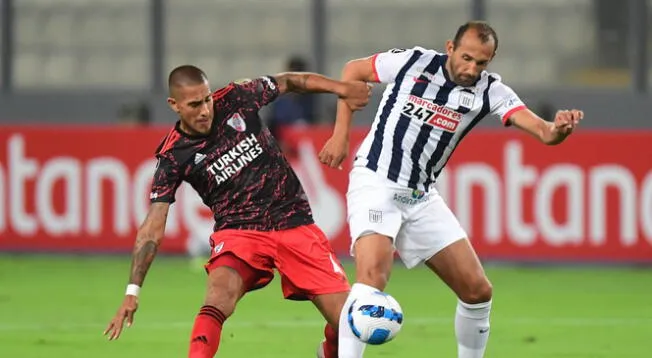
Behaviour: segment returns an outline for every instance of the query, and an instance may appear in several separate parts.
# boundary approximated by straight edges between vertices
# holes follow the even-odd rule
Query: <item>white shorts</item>
[[[408,269],[429,259],[442,249],[456,241],[467,237],[465,230],[434,187],[426,193],[401,186],[364,167],[355,167],[351,172],[347,195],[348,221],[352,239],[351,254],[355,242],[360,236],[375,233],[391,237],[398,254]]]

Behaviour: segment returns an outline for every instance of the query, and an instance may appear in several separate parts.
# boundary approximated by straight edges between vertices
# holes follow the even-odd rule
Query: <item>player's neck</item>
[[[181,119],[179,122],[178,129],[184,133],[184,134],[193,135],[195,134],[193,130],[189,128],[186,125]]]
[[[455,83],[452,78],[451,76],[452,70],[451,72],[450,61],[450,57],[448,56],[447,55],[446,60],[444,66],[444,76],[448,82],[449,81]]]
[[[445,77],[447,81],[451,82],[458,86],[460,86],[466,88],[470,88],[475,86],[480,77],[478,77],[474,83],[475,84],[469,85],[465,85],[457,83],[454,79],[452,75],[452,71],[450,66],[450,57],[447,56],[444,66],[444,77]]]
[[[203,134],[194,130],[188,126],[181,120],[179,120],[179,124],[177,126],[177,130],[181,132],[181,134],[186,136],[189,137],[199,137],[203,136]]]

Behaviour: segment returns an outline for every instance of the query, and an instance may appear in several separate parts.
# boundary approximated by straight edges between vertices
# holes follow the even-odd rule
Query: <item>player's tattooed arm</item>
[[[341,97],[345,97],[348,92],[347,83],[356,82],[379,82],[375,70],[374,60],[376,56],[369,56],[369,57],[352,60],[345,65],[342,71],[342,81],[335,80],[317,73],[303,72],[288,72],[280,73],[274,76],[279,86],[280,93],[292,92],[307,93],[305,92],[322,93],[334,93]]]
[[[165,225],[169,209],[169,203],[161,202],[156,202],[151,204],[148,214],[138,231],[137,237],[133,252],[133,256],[131,272],[129,283],[141,287],[143,283],[148,270],[156,254],[159,245],[164,235]],[[123,302],[112,320],[104,331],[104,335],[108,335],[109,340],[114,340],[120,337],[125,322],[127,322],[127,326],[131,326],[134,320],[134,316],[138,308],[138,293],[130,292],[130,286],[128,286]]]
[[[164,236],[165,227],[170,203],[156,202],[151,204],[149,211],[143,223],[138,231],[133,253],[131,272],[129,283],[142,286],[146,275],[156,255],[159,246]]]
[[[344,85],[340,82],[316,73],[304,72],[285,72],[274,75],[274,78],[278,84],[280,93],[282,94],[290,92],[301,93],[334,93],[340,95],[344,94]]]
[[[279,88],[281,94],[289,92],[304,93],[331,93],[335,94],[341,99],[346,102],[352,110],[359,110],[366,106],[371,95],[371,86],[362,81],[338,81],[320,74],[307,72],[285,72],[274,76]]]

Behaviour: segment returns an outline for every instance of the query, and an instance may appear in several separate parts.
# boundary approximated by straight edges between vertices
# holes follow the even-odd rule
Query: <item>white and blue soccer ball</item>
[[[380,291],[377,291],[367,294],[355,300],[351,306],[348,313],[348,323],[354,334],[362,341],[368,344],[375,345],[379,345],[391,341],[398,333],[402,327],[403,319],[403,312],[398,302],[389,294]]]

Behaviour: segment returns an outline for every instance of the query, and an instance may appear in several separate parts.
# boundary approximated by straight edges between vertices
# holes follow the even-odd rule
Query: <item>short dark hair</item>
[[[185,85],[197,85],[208,82],[207,76],[202,70],[195,66],[191,65],[182,65],[173,69],[170,73],[168,79],[168,86],[171,95],[173,87],[179,87]]]
[[[459,27],[453,41],[454,48],[457,48],[460,44],[462,38],[466,32],[472,29],[476,31],[481,42],[485,43],[493,39],[494,43],[494,53],[498,47],[498,38],[496,32],[487,22],[483,21],[469,21]]]

